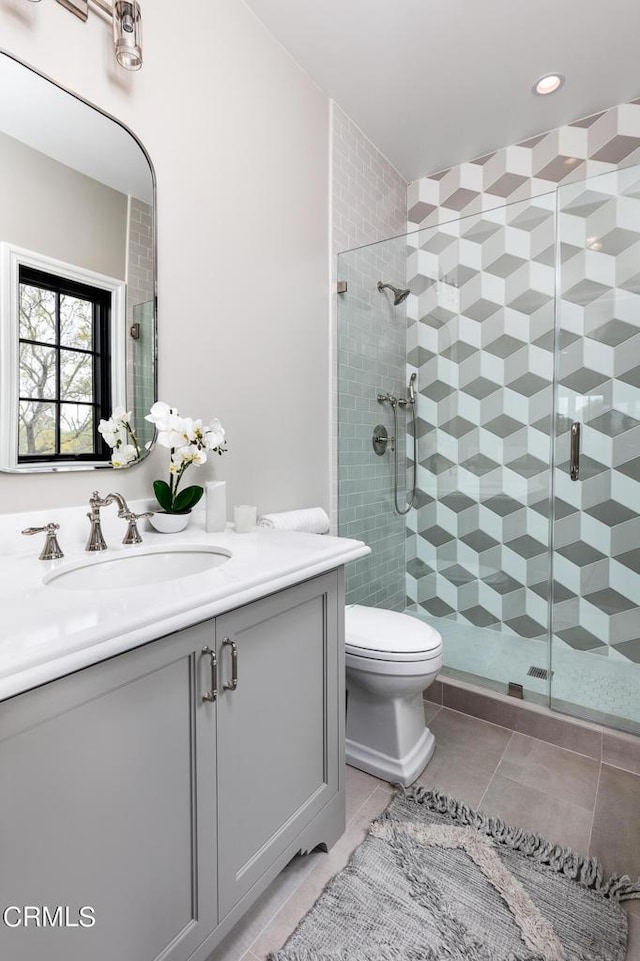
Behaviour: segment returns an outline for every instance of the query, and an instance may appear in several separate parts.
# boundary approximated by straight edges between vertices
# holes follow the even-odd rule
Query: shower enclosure
[[[525,202],[503,206],[338,255],[338,278],[347,281],[347,292],[338,298],[339,528],[342,534],[367,540],[374,552],[351,567],[347,582],[347,602],[404,610],[433,624],[444,637],[444,673],[507,693],[509,684],[521,685],[525,697],[570,714],[640,733],[640,167],[631,167],[569,184]],[[394,455],[399,456],[405,488],[396,497],[401,511],[410,504],[413,481],[413,422],[410,402],[392,409],[388,397],[410,401],[410,377],[416,374],[416,489],[411,508],[403,516],[394,503]],[[387,430],[387,444],[372,443],[379,427]],[[412,291],[402,303],[388,284]]]

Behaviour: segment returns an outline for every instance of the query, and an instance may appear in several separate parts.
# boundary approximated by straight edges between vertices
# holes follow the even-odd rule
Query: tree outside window
[[[108,460],[109,453],[96,429],[99,421],[110,408],[110,352],[109,337],[111,296],[108,291],[75,282],[62,277],[20,266],[19,286],[19,463],[34,460]]]

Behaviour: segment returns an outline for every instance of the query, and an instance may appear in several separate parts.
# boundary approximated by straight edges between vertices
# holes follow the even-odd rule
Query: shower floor
[[[526,699],[578,717],[640,734],[640,666],[630,662],[610,649],[605,654],[575,650],[556,638],[553,643],[551,697],[549,693],[549,681],[528,676],[529,667],[548,668],[548,646],[545,640],[529,639],[457,622],[451,619],[434,617],[410,608],[405,612],[430,624],[442,635],[444,646],[444,674],[507,694],[508,681],[523,685]]]

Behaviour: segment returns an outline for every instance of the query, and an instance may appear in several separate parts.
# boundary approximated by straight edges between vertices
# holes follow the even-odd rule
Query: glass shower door
[[[549,539],[555,302],[555,194],[549,194],[440,224],[408,236],[407,283],[413,293],[407,302],[407,376],[418,375],[418,500],[407,518],[407,599],[410,610],[436,628],[444,640],[444,674],[548,705]]]
[[[579,716],[633,731],[640,731],[640,167],[631,167],[558,188],[558,299],[556,345],[556,410],[553,521],[553,571],[551,707]]]

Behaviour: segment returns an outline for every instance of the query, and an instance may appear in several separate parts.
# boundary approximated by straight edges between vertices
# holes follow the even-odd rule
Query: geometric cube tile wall
[[[640,662],[640,447],[640,177],[630,166],[640,158],[640,102],[633,102],[410,185],[410,224],[430,227],[409,235],[408,372],[418,371],[421,506],[409,515],[417,546],[407,571],[407,595],[431,615],[449,617],[526,637],[546,637],[548,620],[549,532],[552,445],[555,453],[554,626],[557,643]],[[582,480],[575,484],[568,480],[568,428],[574,419],[583,423]],[[554,331],[556,235],[560,263],[559,330]],[[556,414],[552,425],[555,348],[560,359]]]
[[[550,486],[555,271],[549,252],[555,245],[555,197],[550,195],[421,231],[409,237],[408,278],[414,296],[408,300],[409,371],[418,373],[419,457],[418,476],[423,502],[409,517],[409,527],[416,533],[416,563],[407,573],[407,597],[433,616],[444,616],[526,637],[544,637],[548,618],[545,584],[550,569],[548,506]]]
[[[414,181],[408,188],[408,231],[439,224],[460,217],[476,214],[508,202],[519,202],[553,191],[558,185],[578,181],[640,162],[640,100],[636,100],[574,122],[515,145],[502,148],[492,153]]]
[[[566,342],[559,359],[558,411],[563,415],[563,428],[574,419],[582,424],[582,474],[579,483],[570,482],[567,471],[568,434],[559,432],[556,438],[556,493],[573,513],[556,521],[556,579],[576,597],[557,620],[556,635],[571,646],[594,651],[606,650],[605,645],[620,655],[640,663],[640,567],[637,548],[640,543],[640,463],[634,461],[640,450],[640,171],[633,167],[593,178],[585,185],[573,184],[558,191],[558,235],[564,255],[560,273],[560,328]]]

